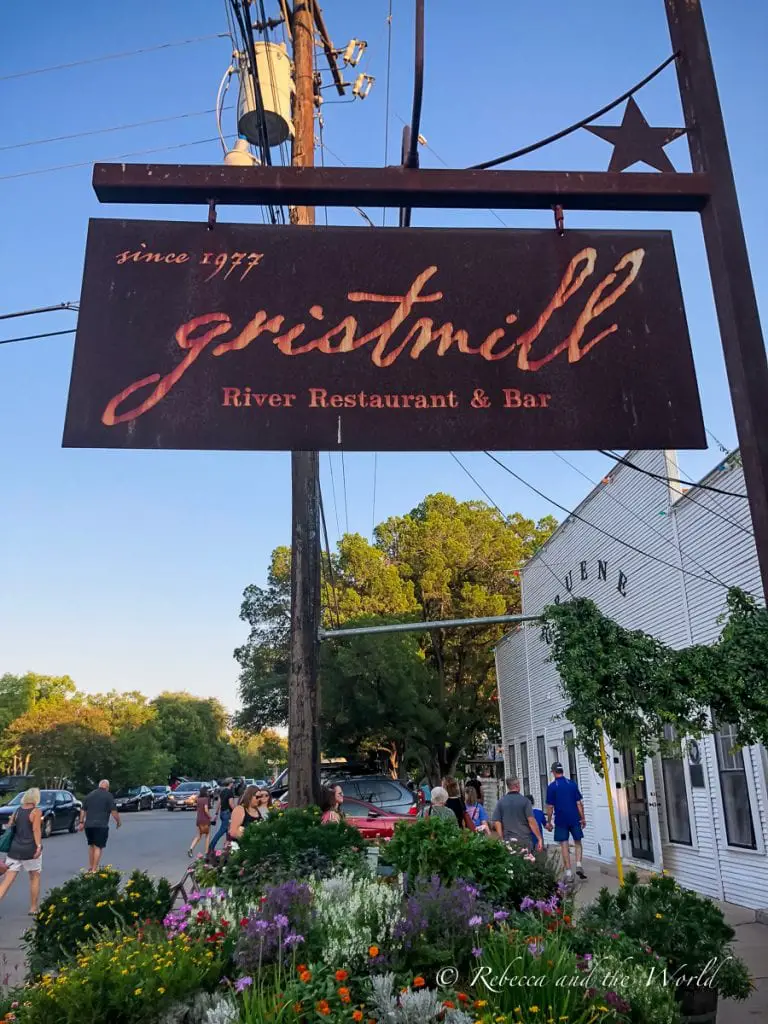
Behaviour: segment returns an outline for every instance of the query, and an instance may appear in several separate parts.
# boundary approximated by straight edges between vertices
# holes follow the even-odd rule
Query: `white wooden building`
[[[584,500],[521,571],[523,612],[535,615],[558,597],[587,596],[624,627],[641,629],[676,647],[716,640],[728,585],[737,585],[763,599],[747,501],[693,488],[688,492],[620,464]],[[681,738],[679,758],[657,758],[636,770],[631,751],[609,750],[610,782],[616,798],[624,863],[675,875],[680,884],[715,898],[754,908],[768,908],[768,807],[766,751],[760,746],[734,752],[727,724],[714,736],[693,743]],[[541,807],[551,762],[559,759],[583,791],[587,822],[584,855],[613,863],[614,857],[605,785],[580,752],[573,727],[561,717],[564,706],[558,676],[537,623],[529,623],[503,637],[496,650],[502,733],[507,771],[521,778],[523,787]],[[632,452],[627,456],[635,465],[664,478],[679,478],[676,456],[670,452]],[[743,495],[746,487],[737,454],[700,481]],[[642,780],[625,786],[625,780],[640,776]]]

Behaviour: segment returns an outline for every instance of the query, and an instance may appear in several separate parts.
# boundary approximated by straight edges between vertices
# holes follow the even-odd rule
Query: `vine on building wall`
[[[551,645],[551,658],[559,672],[567,704],[563,714],[575,727],[577,743],[598,773],[602,774],[599,750],[600,726],[615,748],[634,747],[640,759],[654,754],[662,748],[664,725],[672,725],[680,736],[698,737],[714,730],[713,721],[734,725],[737,746],[768,742],[768,612],[746,593],[733,587],[728,594],[724,629],[714,645],[695,645],[678,651],[640,630],[627,630],[601,612],[592,600],[580,598],[546,607],[543,614],[543,633]]]

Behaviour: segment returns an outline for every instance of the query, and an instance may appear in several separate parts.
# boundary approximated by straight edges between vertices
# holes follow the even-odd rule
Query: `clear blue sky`
[[[183,688],[236,705],[236,668],[231,651],[245,636],[237,615],[244,585],[262,581],[271,548],[289,541],[289,455],[62,450],[60,445],[73,342],[65,337],[0,347],[0,670],[70,673],[85,690]],[[0,83],[2,226],[0,233],[0,312],[78,299],[87,219],[99,215],[190,219],[190,210],[98,206],[91,189],[89,166],[43,173],[42,169],[214,138],[212,115],[32,147],[8,149],[14,144],[210,108],[231,50],[227,39],[214,40]],[[422,151],[423,166],[465,165],[531,142],[576,121],[631,86],[670,53],[662,0],[473,4],[451,0],[427,0],[426,82],[422,130],[432,150]],[[225,31],[224,0],[135,0],[121,5],[84,0],[37,9],[24,4],[3,4],[1,75]],[[706,0],[706,13],[759,299],[765,308],[768,215],[763,193],[768,146],[764,123],[768,6],[749,0]],[[571,214],[566,225],[673,227],[707,427],[730,447],[736,442],[699,226],[695,216]],[[364,69],[377,78],[365,103],[324,105],[326,162],[376,165],[384,162],[387,0],[326,1],[325,18],[337,46],[353,35],[370,43]],[[411,510],[425,494],[440,489],[464,499],[480,494],[447,454],[379,455],[375,519]],[[399,160],[402,120],[409,117],[412,76],[412,0],[394,0],[388,161]],[[373,454],[346,457],[347,511],[342,496],[340,463],[335,455],[336,512],[342,528],[371,534]],[[510,462],[532,482],[571,508],[590,486],[550,453],[509,456]],[[516,164],[527,168],[605,169],[611,151],[604,141],[582,132]],[[553,509],[478,454],[466,457],[472,470],[504,509],[539,517]],[[652,125],[682,124],[672,68],[639,94],[640,105]],[[60,313],[0,323],[0,338],[74,326],[74,313]],[[415,212],[414,224],[500,226],[492,214]],[[147,160],[219,163],[218,142],[147,156]],[[608,466],[598,454],[569,455],[583,471],[598,479]],[[711,466],[717,455],[683,452],[682,468],[695,475]],[[549,214],[504,214],[511,226],[550,226]],[[322,455],[323,483],[332,537],[337,529],[326,455]],[[688,169],[686,143],[681,138],[667,149],[678,169]],[[355,213],[331,212],[331,222],[360,223]],[[603,120],[617,124],[620,111]],[[238,219],[231,208],[219,216]]]

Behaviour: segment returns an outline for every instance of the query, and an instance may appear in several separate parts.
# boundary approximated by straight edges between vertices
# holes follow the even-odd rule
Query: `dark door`
[[[634,751],[625,748],[623,752],[623,760],[627,806],[629,822],[629,835],[632,856],[637,859],[653,862],[654,858],[650,822],[647,790],[643,774],[642,766],[638,766]]]

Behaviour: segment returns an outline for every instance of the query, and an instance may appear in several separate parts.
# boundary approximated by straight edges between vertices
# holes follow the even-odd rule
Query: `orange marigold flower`
[[[469,998],[465,993],[461,992],[459,993],[458,994],[458,998],[460,1002],[468,1002]]]
[[[413,981],[413,988],[419,988],[424,987],[426,983],[424,978],[421,976],[416,976]]]
[[[319,1001],[316,1005],[316,1009],[318,1013],[324,1016],[328,1016],[331,1011],[328,1001],[323,999]]]
[[[350,1002],[350,992],[349,988],[345,987],[340,987],[337,991],[338,996],[343,1003],[347,1003]]]
[[[363,1015],[362,1011],[358,1009],[358,1010],[353,1011],[352,1015],[352,1019],[357,1022],[363,1021]]]
[[[293,1012],[297,1014],[303,1010],[303,1004],[300,1002],[295,1002],[292,1007]]]
[[[307,970],[307,965],[305,964],[299,964],[296,969],[298,973],[301,973]]]
[[[450,1000],[446,1000],[443,1002],[443,1006],[450,1009],[455,1009],[455,1003],[454,1003]]]
[[[378,946],[374,945],[369,947],[368,953],[371,958],[378,956],[380,951]]]
[[[340,969],[335,972],[335,980],[339,982],[346,980],[349,976],[348,971]]]
[[[308,970],[303,970],[299,976],[299,980],[303,983],[307,983],[312,980],[312,973]]]
[[[563,918],[563,919],[566,924],[570,924],[571,922],[571,916],[567,914],[565,914]]]

